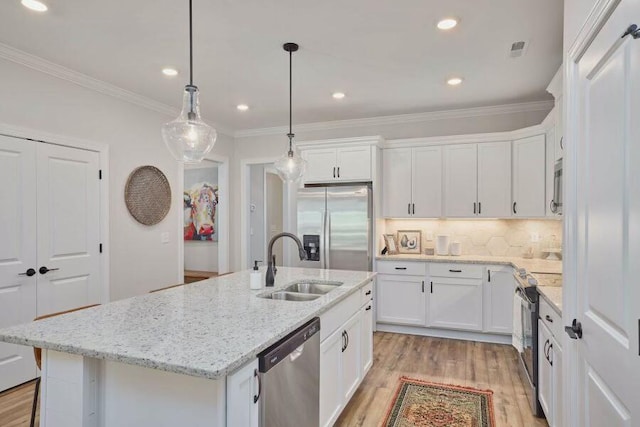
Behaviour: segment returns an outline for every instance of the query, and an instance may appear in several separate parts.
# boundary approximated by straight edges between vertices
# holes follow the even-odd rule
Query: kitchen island
[[[41,425],[49,427],[66,426],[217,426],[254,424],[255,416],[245,418],[241,411],[249,410],[255,415],[258,410],[234,401],[242,387],[254,394],[253,366],[259,353],[314,317],[321,316],[321,333],[326,324],[331,328],[338,318],[331,313],[352,299],[360,306],[360,291],[373,280],[376,273],[280,267],[273,289],[249,290],[249,270],[151,294],[136,297],[32,323],[0,330],[0,341],[43,348]],[[341,282],[342,285],[312,301],[284,301],[260,297],[299,281],[318,281]],[[249,372],[250,384],[231,377],[241,371]],[[245,419],[241,424],[229,420]]]

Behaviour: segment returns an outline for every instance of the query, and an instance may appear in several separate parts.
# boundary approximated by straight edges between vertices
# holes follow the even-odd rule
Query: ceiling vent
[[[523,56],[526,52],[528,45],[525,41],[519,41],[512,43],[509,54],[509,56],[513,58],[517,58]]]

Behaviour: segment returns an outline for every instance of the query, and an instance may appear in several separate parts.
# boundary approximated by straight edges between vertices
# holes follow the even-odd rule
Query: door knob
[[[581,339],[583,334],[582,326],[580,322],[575,319],[574,318],[571,326],[566,326],[565,328],[565,332],[569,335],[571,339]]]
[[[56,271],[60,269],[58,268],[54,268],[50,269],[45,266],[43,266],[38,269],[39,273],[44,275],[45,274],[51,271]]]
[[[30,268],[26,270],[26,272],[17,274],[20,276],[26,276],[30,277],[35,275],[36,273],[36,271],[32,268]]]

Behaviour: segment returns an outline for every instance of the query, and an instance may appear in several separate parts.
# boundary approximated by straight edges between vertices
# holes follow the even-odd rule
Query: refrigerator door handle
[[[330,256],[331,234],[331,214],[328,208],[325,214],[326,221],[325,234],[326,238],[325,251],[326,256],[325,259],[325,268],[330,269]]]
[[[320,244],[320,268],[324,269],[326,260],[325,248],[326,228],[326,219],[325,212],[321,212],[321,221]]]

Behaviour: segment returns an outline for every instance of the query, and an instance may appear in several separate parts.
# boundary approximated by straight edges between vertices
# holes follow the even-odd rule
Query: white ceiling
[[[548,99],[545,89],[562,60],[562,1],[553,0],[194,0],[195,84],[200,87],[203,116],[235,130],[287,124],[288,116],[288,55],[281,49],[282,42],[295,41],[302,47],[294,56],[294,124],[410,113]],[[188,78],[187,33],[187,0],[45,0],[50,10],[42,15],[25,9],[18,0],[0,1],[0,42],[169,105],[180,107],[182,89]],[[454,15],[462,21],[458,27],[447,33],[435,29],[437,19]],[[512,41],[529,41],[527,55],[517,59],[507,57]],[[182,74],[173,79],[162,76],[161,67],[174,65]],[[444,82],[450,75],[461,75],[465,79],[461,87],[448,87]],[[333,91],[344,91],[348,96],[340,102],[330,97]],[[242,114],[234,107],[241,102],[249,105],[251,110]]]

